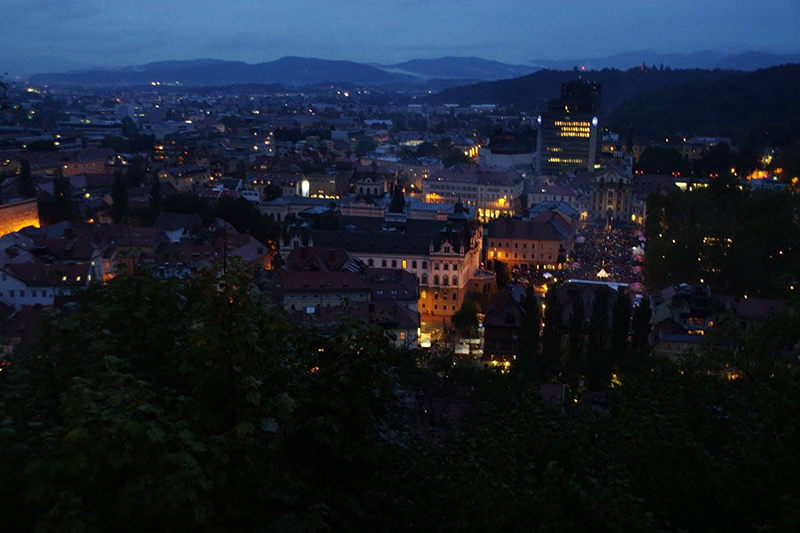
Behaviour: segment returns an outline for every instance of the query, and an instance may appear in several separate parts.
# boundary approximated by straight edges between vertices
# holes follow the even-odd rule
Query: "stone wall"
[[[39,227],[39,223],[38,204],[36,199],[30,199],[4,204],[0,204],[0,236],[17,231],[27,226],[32,226]]]

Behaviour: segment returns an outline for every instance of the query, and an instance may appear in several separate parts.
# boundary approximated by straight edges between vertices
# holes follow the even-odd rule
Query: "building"
[[[352,254],[341,248],[300,246],[287,254],[284,266],[275,271],[268,283],[271,292],[275,300],[281,302],[288,312],[289,320],[303,327],[312,327],[323,333],[332,333],[346,320],[361,319],[368,323],[379,325],[398,346],[418,347],[420,332],[420,315],[418,311],[419,287],[417,279],[411,273],[399,268],[371,268]]]
[[[18,309],[24,306],[51,306],[57,296],[68,295],[75,289],[88,286],[93,280],[91,265],[80,263],[64,263],[46,264],[40,261],[33,261],[26,263],[7,264],[0,269],[0,302]]]
[[[486,263],[489,268],[497,261],[505,263],[508,267],[524,270],[560,268],[567,260],[571,249],[574,232],[573,224],[557,212],[546,211],[529,220],[500,218],[489,223],[486,245]]]
[[[403,269],[414,275],[419,282],[419,310],[424,316],[448,318],[458,310],[468,290],[468,281],[480,272],[481,234],[479,227],[459,209],[445,221],[408,218],[389,213],[386,218],[344,216],[338,210],[330,209],[312,220],[300,221],[292,227],[283,241],[282,252],[285,254],[300,246],[316,246],[345,249],[371,268]]]
[[[169,182],[176,190],[182,192],[189,191],[198,186],[206,185],[210,180],[211,175],[207,167],[195,165],[184,165],[180,166],[167,168],[158,173],[159,179]]]
[[[27,226],[39,227],[39,222],[38,203],[36,199],[28,199],[2,204],[0,204],[0,236],[17,231]]]
[[[517,168],[532,169],[535,163],[537,143],[536,131],[527,133],[506,132],[490,137],[486,145],[479,147],[478,162],[481,167],[490,168]]]
[[[518,342],[521,328],[525,318],[524,300],[525,296],[525,289],[519,284],[503,288],[491,295],[483,323],[484,331],[484,360],[503,362],[515,359],[519,349]]]
[[[537,139],[537,171],[541,174],[557,175],[565,171],[580,169],[593,170],[597,162],[598,148],[603,144],[598,142],[600,96],[601,88],[598,83],[580,79],[562,83],[561,98],[550,102],[548,109],[537,117],[539,132]]]
[[[593,177],[589,185],[590,189],[590,196],[588,206],[588,221],[597,223],[618,222],[643,224],[645,203],[634,196],[634,184],[632,175],[628,171],[612,166]]]
[[[520,197],[524,190],[524,174],[511,170],[491,170],[460,166],[454,167],[437,172],[423,182],[423,191],[426,202],[437,203],[455,203],[459,201],[471,206],[477,206],[478,216],[482,221],[493,219],[505,214],[513,214],[520,206]]]

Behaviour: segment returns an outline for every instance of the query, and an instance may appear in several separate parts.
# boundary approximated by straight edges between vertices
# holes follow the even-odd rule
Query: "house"
[[[161,212],[156,220],[154,227],[162,229],[171,243],[180,242],[182,238],[199,233],[203,227],[202,219],[196,214],[183,214],[177,213]]]
[[[53,305],[55,298],[61,295],[69,295],[76,289],[88,286],[93,280],[91,266],[86,264],[46,264],[40,260],[27,263],[7,264],[0,268],[0,302],[16,308],[35,305],[48,306]]]

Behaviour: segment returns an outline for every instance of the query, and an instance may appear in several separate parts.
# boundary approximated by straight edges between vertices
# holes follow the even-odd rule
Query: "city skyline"
[[[758,5],[738,0],[728,3],[724,12],[711,0],[672,2],[668,5],[641,6],[641,2],[623,0],[608,6],[571,0],[554,5],[536,0],[525,5],[504,0],[493,3],[412,0],[358,3],[318,0],[301,5],[280,0],[268,3],[251,0],[204,2],[202,10],[182,1],[121,0],[112,4],[90,0],[70,2],[8,0],[0,5],[0,47],[8,52],[1,70],[23,75],[43,71],[134,65],[160,60],[214,58],[258,63],[290,55],[371,63],[389,63],[445,56],[474,56],[528,66],[540,60],[585,59],[647,49],[665,53],[692,53],[704,50],[735,53],[753,50],[778,54],[800,53],[794,30],[800,18],[800,1],[784,0]],[[582,13],[583,24],[575,24],[575,13]]]

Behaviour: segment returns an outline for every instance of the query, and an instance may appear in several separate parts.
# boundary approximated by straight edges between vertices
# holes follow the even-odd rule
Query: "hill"
[[[505,106],[515,106],[525,110],[534,111],[545,108],[549,99],[558,98],[561,83],[575,78],[579,73],[575,71],[542,70],[535,73],[518,78],[481,83],[448,89],[432,97],[433,101],[445,103],[471,104],[490,103]],[[597,81],[602,84],[602,107],[606,110],[612,109],[621,103],[643,93],[676,86],[700,79],[716,80],[731,75],[734,71],[690,69],[692,70],[652,69],[633,68],[625,71],[609,69],[581,72],[585,78]]]
[[[473,57],[444,57],[435,59],[418,59],[392,65],[375,65],[390,72],[408,73],[426,78],[457,79],[479,81],[487,81],[512,78],[536,72],[540,68],[523,65],[515,65]]]
[[[797,127],[800,122],[800,101],[797,88],[800,83],[800,65],[795,64],[731,75],[722,79],[699,79],[687,84],[639,95],[615,108],[609,117],[609,127],[618,131],[628,131],[630,127],[636,137],[656,139],[678,133],[729,136],[737,143],[782,146],[800,138]]]
[[[504,79],[535,72],[538,68],[468,57],[445,57],[437,59],[414,60],[393,65],[371,65],[355,62],[296,57],[285,57],[274,61],[254,64],[237,61],[206,59],[183,61],[164,61],[115,69],[103,68],[85,69],[67,72],[55,72],[32,75],[29,81],[34,84],[67,85],[139,85],[154,82],[166,82],[197,86],[229,85],[247,83],[297,85],[306,85],[332,82],[368,85],[395,85],[424,84],[435,89],[470,84],[478,81]]]
[[[154,81],[180,83],[186,85],[226,85],[248,83],[281,83],[287,85],[301,85],[330,82],[348,82],[367,85],[407,84],[417,80],[413,76],[388,72],[376,67],[360,63],[296,57],[285,57],[274,61],[255,64],[241,62],[207,59],[188,61],[167,61],[116,69],[97,69],[63,73],[34,74],[29,81],[34,84],[69,85],[121,85],[148,84]]]
[[[800,62],[800,55],[782,55],[762,52],[750,51],[738,54],[726,55],[716,51],[704,50],[691,53],[660,53],[649,49],[619,53],[603,57],[560,60],[535,60],[530,63],[543,68],[559,70],[571,70],[573,67],[583,65],[590,69],[599,69],[610,68],[625,69],[633,65],[661,65],[682,69],[727,69],[748,71],[771,67],[783,64]]]

